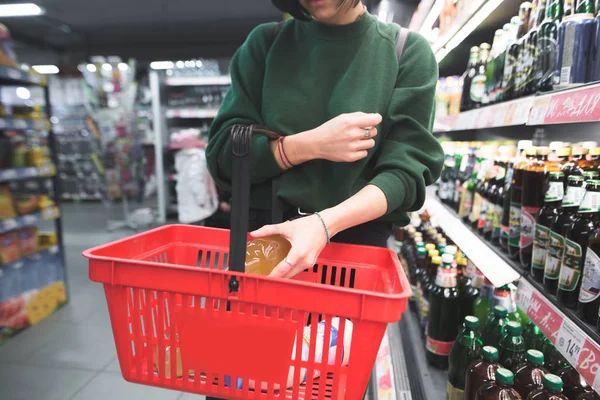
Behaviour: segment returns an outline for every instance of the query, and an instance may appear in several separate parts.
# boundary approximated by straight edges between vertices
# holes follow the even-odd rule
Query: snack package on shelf
[[[11,35],[8,29],[4,24],[0,24],[0,64],[8,67],[17,68],[18,66],[17,58],[14,49],[14,43]]]
[[[18,235],[14,232],[11,232],[0,235],[0,264],[4,264],[9,263],[15,261],[21,257]]]
[[[13,198],[10,189],[8,185],[0,185],[0,220],[2,220],[16,217],[17,215],[14,205]]]
[[[40,208],[40,204],[42,196],[36,195],[19,195],[15,197],[15,204],[19,215],[24,215],[31,214],[37,212]]]
[[[20,253],[24,256],[31,254],[37,251],[39,247],[38,244],[38,227],[27,227],[18,231],[17,233],[19,240]]]

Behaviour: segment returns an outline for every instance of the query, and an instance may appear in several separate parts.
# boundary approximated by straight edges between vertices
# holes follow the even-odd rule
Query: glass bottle
[[[466,258],[462,257],[457,261],[457,276],[460,301],[459,321],[464,321],[465,317],[474,313],[474,304],[479,295],[479,290],[472,285],[472,279],[466,275],[466,270],[468,262]],[[479,327],[479,320],[478,325]]]
[[[501,339],[502,339],[506,332],[505,333],[506,326],[509,321],[507,317],[508,313],[507,309],[502,306],[494,306],[492,315],[491,319],[490,317],[487,325],[483,331],[482,338],[484,345],[488,346],[492,346],[498,348]]]
[[[524,151],[527,159],[522,161],[515,165],[513,173],[513,177],[511,185],[511,198],[509,224],[510,231],[508,249],[509,257],[516,261],[519,257],[520,246],[521,226],[522,192],[523,188],[523,177],[524,171],[527,166],[536,156],[536,147],[530,147]]]
[[[559,26],[562,19],[562,0],[548,0],[545,19],[541,23],[538,33],[538,43],[537,41],[538,56],[536,64],[535,81],[536,90],[545,91],[549,91],[553,89],[553,79],[556,65],[557,55],[558,31]]]
[[[429,251],[430,261],[428,267],[425,273],[421,275],[421,279],[418,283],[419,309],[420,321],[422,330],[423,332],[427,324],[430,307],[429,296],[431,288],[435,282],[435,276],[437,275],[437,271],[442,262],[442,258],[438,256],[439,252],[436,248]]]
[[[544,357],[543,353],[537,350],[529,349],[526,354],[526,361],[516,368],[514,387],[524,399],[528,397],[530,393],[537,389],[543,388],[542,379],[545,374],[548,373],[544,368]]]
[[[525,153],[526,149],[532,146],[532,141],[528,140],[520,140],[517,145],[517,153],[514,162],[509,162],[509,166],[507,171],[504,188],[503,210],[502,215],[501,225],[500,248],[508,252],[511,235],[511,220],[516,221],[520,221],[520,209],[512,208],[513,199],[513,194],[520,204],[521,189],[517,187],[518,193],[513,193],[512,183],[515,178],[515,171],[524,167],[527,160]],[[519,234],[516,231],[514,235]]]
[[[472,108],[477,108],[481,107],[486,88],[486,68],[490,51],[490,45],[487,43],[482,43],[479,48],[479,56],[477,64],[475,68],[475,75],[472,79],[469,91]]]
[[[491,301],[493,294],[494,289],[492,283],[486,278],[485,278],[480,291],[479,297],[475,301],[473,314],[479,319],[480,323],[480,328],[482,333],[488,323],[488,315],[490,311],[491,307]]]
[[[477,400],[521,400],[522,398],[513,387],[514,381],[514,375],[510,370],[503,368],[498,368],[495,373],[495,381],[483,385],[477,390],[475,398]]]
[[[570,400],[563,393],[563,383],[561,379],[557,376],[553,374],[545,374],[542,379],[543,383],[543,387],[535,390],[531,393],[527,399],[532,400]]]
[[[492,302],[491,306],[494,307],[497,305],[500,305],[506,308],[508,312],[508,318],[510,321],[514,321],[519,323],[523,322],[517,308],[515,295],[516,289],[513,284],[507,284],[494,289],[492,297]]]
[[[482,346],[481,336],[479,332],[479,320],[473,316],[466,316],[464,319],[464,327],[458,336],[449,357],[449,370],[447,388],[448,400],[462,400],[464,395],[465,385],[465,378],[469,365],[480,357]]]
[[[463,112],[475,108],[471,99],[471,83],[477,72],[477,67],[479,60],[479,47],[475,46],[471,48],[470,53],[468,64],[465,72],[463,75],[463,91],[462,93],[460,111]]]
[[[565,191],[568,185],[569,177],[573,175],[582,176],[584,171],[582,167],[585,159],[585,155],[586,151],[582,146],[574,146],[570,151],[570,160],[565,163],[561,166],[561,170],[564,174],[564,179]]]
[[[598,320],[598,315],[600,307],[600,223],[589,238],[588,247],[583,268],[582,283],[579,295],[578,313],[581,319],[592,324],[596,324]]]
[[[476,395],[477,390],[485,384],[495,381],[495,371],[502,367],[498,363],[498,351],[495,347],[489,346],[484,346],[482,350],[482,358],[471,363],[466,372],[464,398],[466,400],[474,400]]]
[[[519,364],[524,361],[526,351],[524,338],[522,336],[522,328],[520,323],[513,321],[509,321],[506,326],[506,333],[500,341],[499,347],[500,357],[500,364],[513,372]]]

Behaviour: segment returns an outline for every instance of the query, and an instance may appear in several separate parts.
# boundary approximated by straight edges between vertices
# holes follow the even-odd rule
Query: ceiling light
[[[36,16],[41,15],[45,12],[40,7],[33,3],[20,3],[16,4],[0,4],[0,17],[9,17],[32,16]]]
[[[23,100],[27,100],[30,99],[31,95],[30,91],[27,88],[23,87],[18,87],[16,90],[16,96]]]
[[[185,67],[185,63],[182,61],[177,61],[176,64],[177,68],[183,68]]]
[[[174,63],[170,61],[155,61],[150,63],[150,68],[156,70],[172,69],[174,67]]]
[[[57,66],[53,65],[35,65],[31,67],[37,72],[41,74],[55,74],[59,73],[59,69]]]
[[[426,36],[431,29],[433,25],[440,15],[444,4],[444,0],[437,0],[433,5],[423,23],[419,31],[420,34]]]
[[[97,69],[95,65],[93,64],[87,64],[86,68],[87,68],[88,71],[94,73],[92,72],[96,72]]]
[[[118,65],[118,69],[121,71],[127,71],[129,69],[129,65],[125,63],[119,63]]]
[[[201,60],[197,60],[195,63],[197,68],[201,68],[203,64]]]
[[[111,64],[107,63],[103,63],[105,64],[102,64],[102,69],[105,71],[112,71],[113,68]]]

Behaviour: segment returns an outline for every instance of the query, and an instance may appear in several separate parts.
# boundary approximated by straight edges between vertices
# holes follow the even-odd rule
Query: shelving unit
[[[37,250],[15,259],[14,253],[7,259],[13,261],[0,264],[0,342],[6,340],[13,334],[38,322],[49,315],[67,301],[66,274],[62,236],[62,225],[60,209],[60,188],[56,171],[57,160],[55,136],[49,119],[31,119],[2,116],[0,120],[0,131],[16,131],[29,137],[36,135],[46,138],[51,155],[52,162],[38,167],[31,167],[0,169],[0,185],[10,185],[19,191],[19,182],[37,179],[51,179],[51,193],[44,191],[45,195],[52,197],[53,204],[32,213],[0,220],[0,235],[13,241],[13,245],[20,246],[21,236],[24,228],[32,227],[47,221],[54,221],[54,237],[51,244],[39,240]],[[41,86],[44,93],[44,98],[46,115],[51,115],[49,91],[46,78],[34,72],[0,66],[0,86]],[[30,230],[28,234],[38,234]],[[42,188],[47,186],[37,185]]]

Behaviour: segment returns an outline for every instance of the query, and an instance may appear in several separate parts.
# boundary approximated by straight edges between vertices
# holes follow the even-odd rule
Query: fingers
[[[280,234],[280,232],[279,225],[266,225],[259,229],[250,233],[251,237],[255,238],[259,238]]]
[[[304,270],[310,267],[314,264],[307,261],[306,257],[301,255],[297,253],[293,246],[287,257],[275,267],[269,275],[269,277],[282,278],[287,279],[292,278]]]
[[[358,141],[354,144],[355,148],[356,151],[367,150],[372,148],[375,146],[375,142],[372,138],[367,140],[362,140]]]
[[[380,124],[382,120],[382,116],[380,114],[376,113],[367,114],[363,113],[355,113],[348,115],[348,117],[353,125],[360,127],[372,127],[376,126]]]
[[[366,128],[362,127],[354,129],[351,135],[354,138],[360,140],[364,140],[366,133]],[[371,129],[370,127],[370,138],[374,138],[378,134],[378,130],[376,128],[372,127]]]

